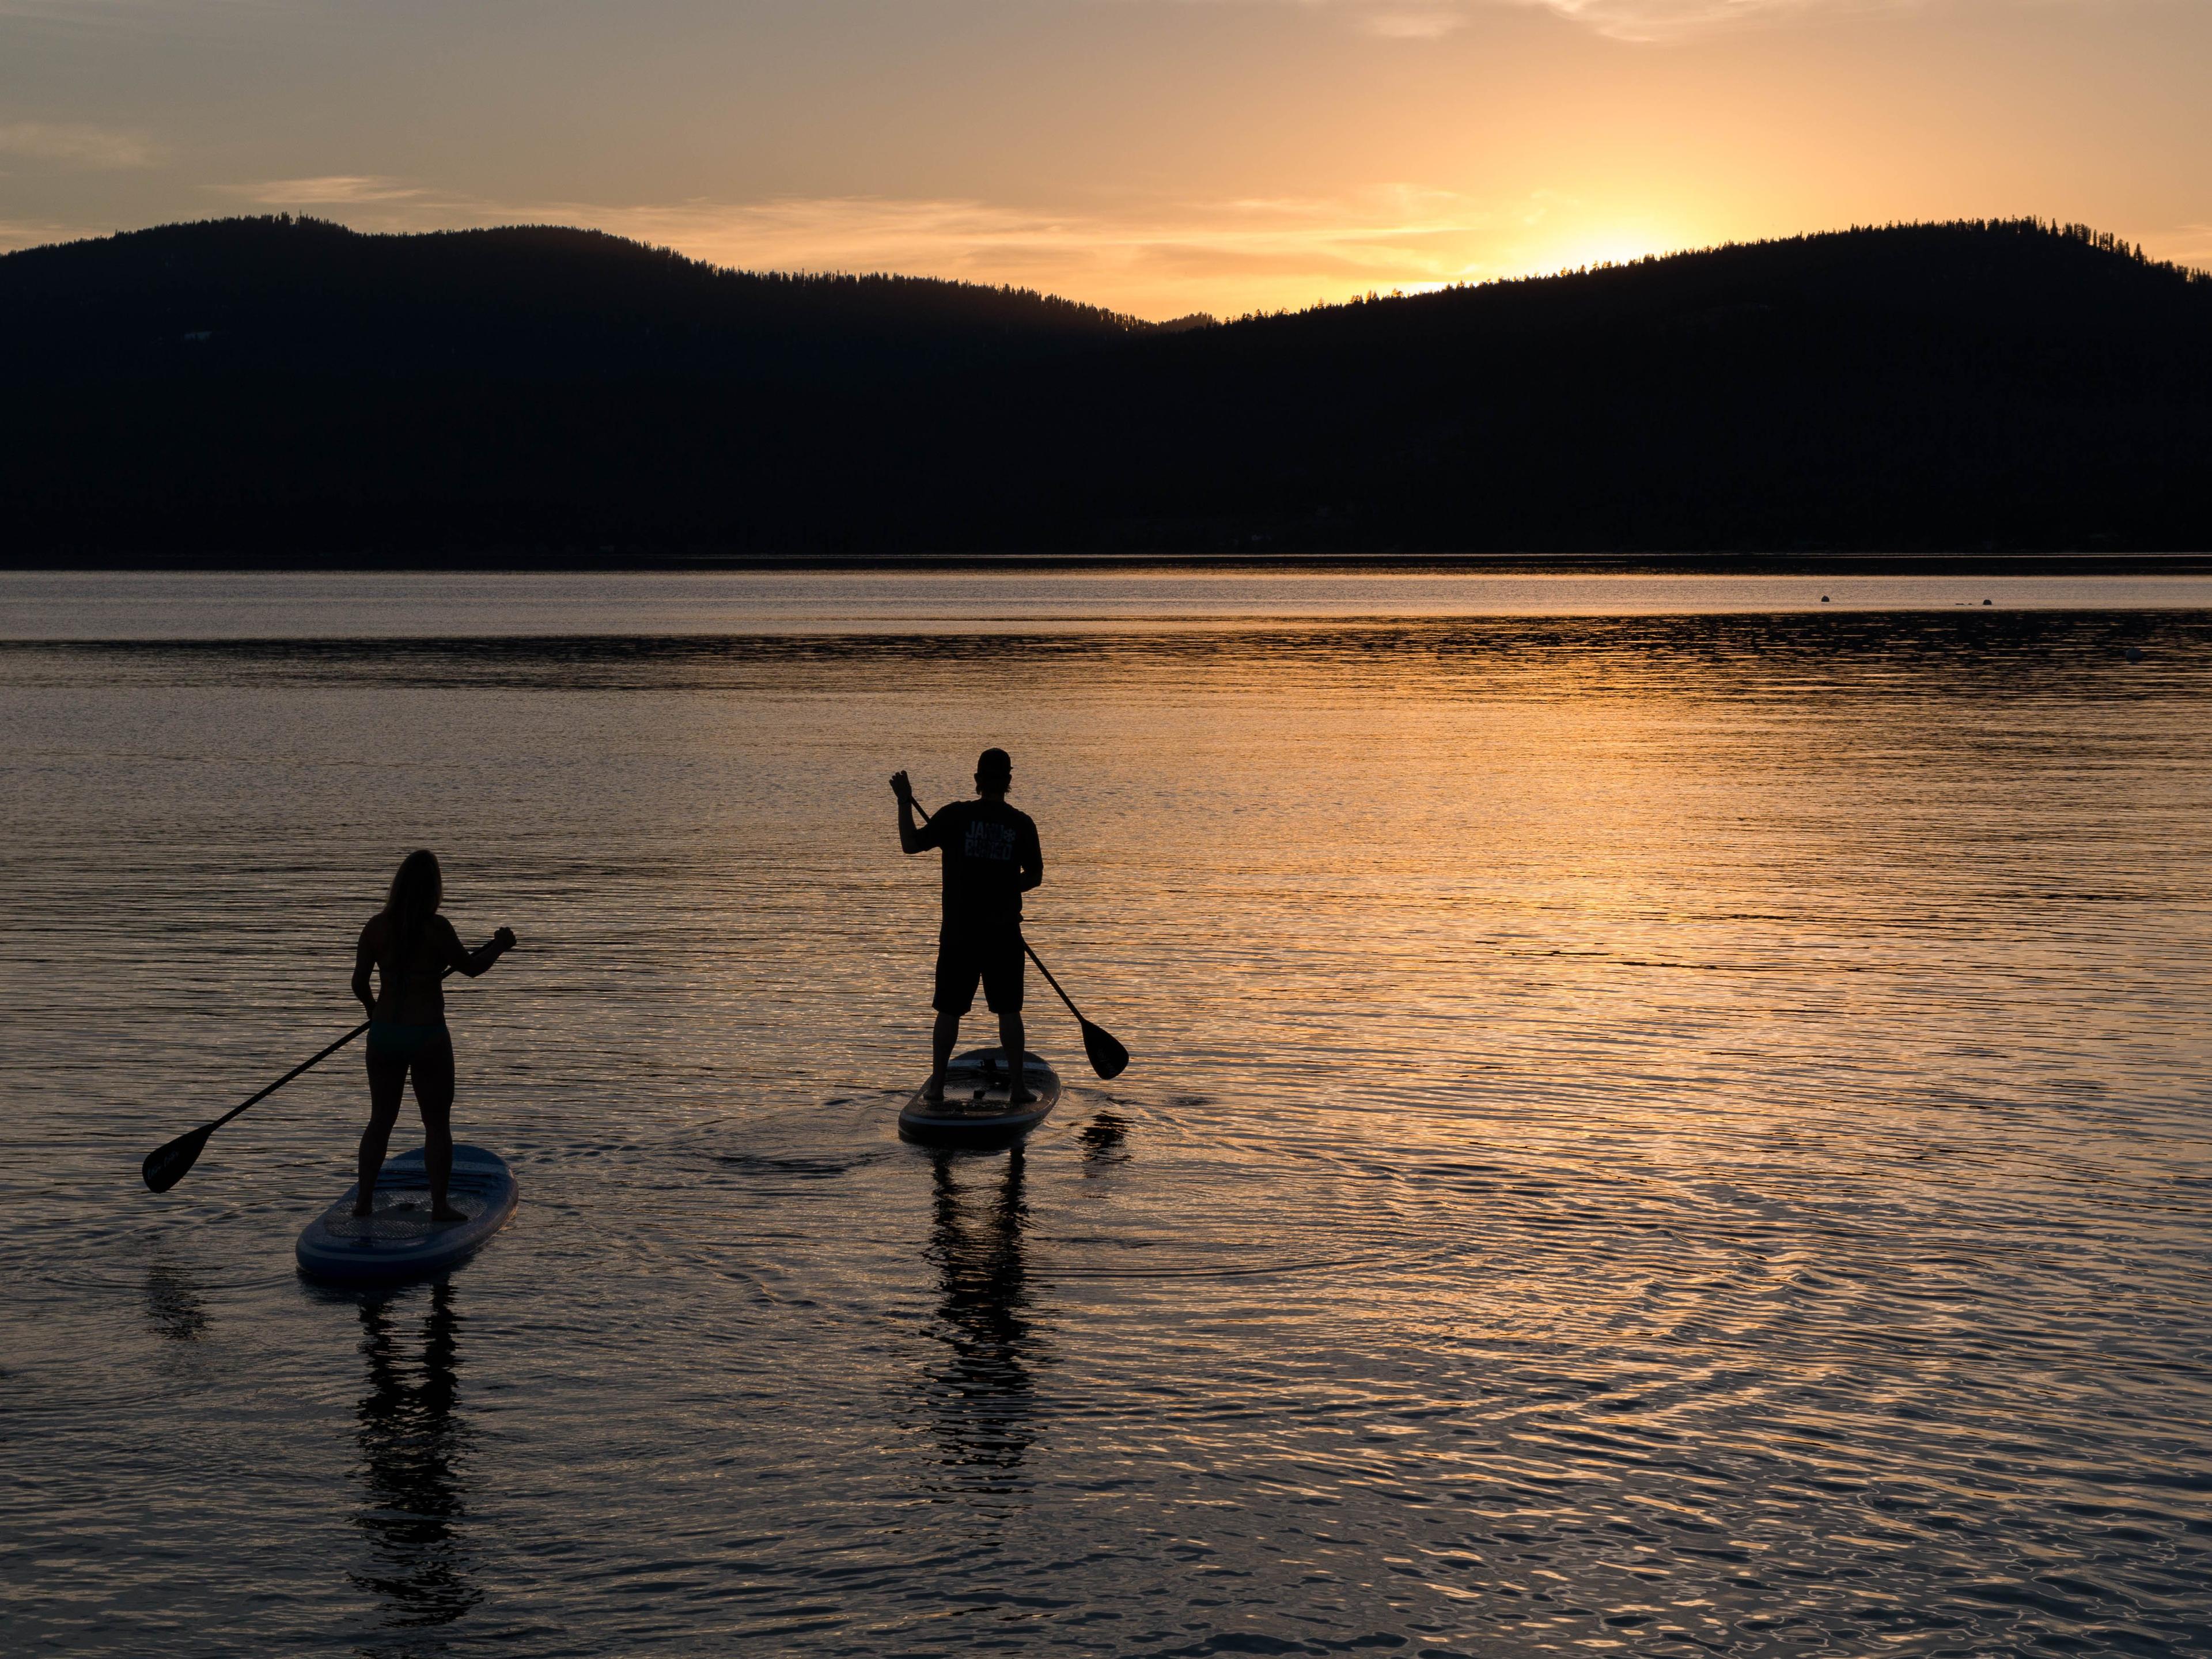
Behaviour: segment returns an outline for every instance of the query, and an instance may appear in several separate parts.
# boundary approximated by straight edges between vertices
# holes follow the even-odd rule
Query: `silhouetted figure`
[[[472,951],[465,949],[451,923],[437,913],[442,900],[442,874],[434,853],[419,849],[405,857],[393,879],[385,908],[366,924],[359,939],[352,988],[370,1017],[365,1059],[371,1094],[371,1118],[360,1142],[356,1216],[373,1214],[374,1188],[410,1074],[426,1135],[425,1158],[434,1220],[456,1221],[465,1218],[447,1202],[453,1149],[449,1121],[455,1083],[453,1052],[445,1020],[441,979],[449,967],[471,977],[480,975],[517,942],[512,930],[501,927],[489,942]],[[371,967],[376,969],[380,988],[371,997]]]
[[[1042,881],[1042,854],[1035,823],[1005,800],[1012,782],[1012,763],[1005,750],[993,747],[980,756],[975,777],[978,799],[948,805],[921,825],[914,821],[915,803],[908,775],[902,770],[890,781],[898,802],[901,850],[909,854],[938,847],[943,860],[942,920],[933,995],[933,1067],[926,1097],[939,1102],[962,1017],[969,1012],[980,979],[989,1009],[998,1016],[1001,1045],[1014,1070],[1009,1103],[1020,1104],[1035,1099],[1024,1085],[1025,1031],[1023,1018],[1024,953],[1020,927],[1023,894]]]

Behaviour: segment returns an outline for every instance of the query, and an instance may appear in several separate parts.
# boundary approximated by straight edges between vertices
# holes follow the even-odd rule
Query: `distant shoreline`
[[[1914,553],[1505,554],[1078,554],[785,556],[548,554],[535,550],[526,554],[477,553],[444,556],[349,554],[325,561],[251,557],[0,558],[0,570],[15,574],[298,574],[386,573],[548,574],[818,572],[1158,571],[1237,573],[1584,574],[2106,576],[2212,575],[2212,553],[1980,552]]]
[[[1972,575],[2212,572],[2212,278],[2150,263],[2106,235],[2027,220],[1865,228],[1167,333],[1041,295],[930,281],[719,273],[605,234],[547,227],[382,238],[318,222],[269,216],[177,226],[0,257],[0,489],[10,568],[495,571],[1115,570]]]

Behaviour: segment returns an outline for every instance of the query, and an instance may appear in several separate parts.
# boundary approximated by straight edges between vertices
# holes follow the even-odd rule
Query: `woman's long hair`
[[[418,849],[404,858],[393,878],[383,914],[390,924],[391,946],[394,960],[416,951],[421,944],[429,923],[442,902],[442,878],[438,859],[428,849]]]

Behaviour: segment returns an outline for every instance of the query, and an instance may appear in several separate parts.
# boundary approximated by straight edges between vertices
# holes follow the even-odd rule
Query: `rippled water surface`
[[[779,592],[368,580],[358,596],[289,578],[0,581],[1,976],[0,1606],[10,1652],[493,1654],[2154,1653],[2212,1650],[2212,1169],[2204,1024],[2212,968],[2212,612],[2185,586],[1939,582],[1677,599],[1587,580],[1485,607],[1475,587],[1341,595],[1062,589],[817,577]],[[350,1049],[227,1127],[174,1193],[146,1194],[137,1161],[347,1029],[351,940],[401,852],[436,847],[464,935],[513,925],[526,948],[453,996],[461,1135],[508,1158],[524,1194],[515,1225],[449,1279],[375,1297],[316,1290],[293,1272],[295,1233],[344,1187],[366,1093]],[[930,805],[953,795],[985,743],[1009,747],[1048,858],[1030,939],[1136,1062],[1103,1085],[1033,976],[1031,1033],[1071,1089],[1024,1153],[933,1158],[895,1139],[895,1109],[924,1069],[935,872],[897,854],[886,775],[905,765]]]

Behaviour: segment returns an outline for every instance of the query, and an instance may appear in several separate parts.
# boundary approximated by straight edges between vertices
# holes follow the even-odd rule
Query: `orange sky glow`
[[[382,230],[546,222],[591,225],[742,268],[900,271],[1042,289],[1148,317],[1249,312],[1555,270],[1681,247],[1902,219],[2033,216],[2088,222],[2182,262],[2212,265],[2212,9],[2196,0],[905,0],[900,4],[481,0],[465,9],[405,3],[351,13],[289,0],[0,0],[0,248],[182,219],[283,210]]]

